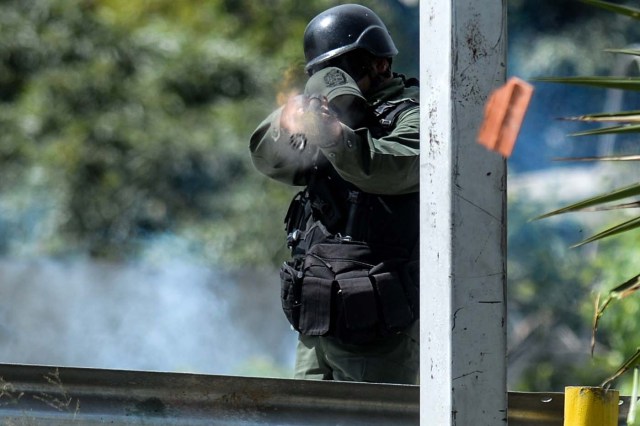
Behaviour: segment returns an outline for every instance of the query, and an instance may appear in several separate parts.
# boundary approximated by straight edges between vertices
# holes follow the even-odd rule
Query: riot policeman
[[[419,148],[419,91],[417,81],[391,71],[392,62],[398,51],[383,21],[371,10],[361,5],[347,4],[328,9],[311,20],[304,33],[305,69],[309,77],[303,94],[291,97],[286,104],[269,115],[252,134],[250,144],[252,160],[257,169],[273,179],[302,188],[292,201],[285,218],[287,240],[292,256],[281,268],[281,294],[283,310],[292,327],[299,332],[295,374],[297,378],[417,384],[419,360],[418,324]]]

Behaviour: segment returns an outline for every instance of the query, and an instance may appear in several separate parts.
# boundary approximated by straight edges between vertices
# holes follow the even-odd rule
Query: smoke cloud
[[[277,273],[245,271],[243,276],[178,262],[161,265],[131,265],[100,263],[84,260],[63,261],[44,258],[17,259],[0,259],[0,362],[117,369],[204,373],[205,374],[287,376],[291,368],[296,335],[288,328],[280,307]],[[261,365],[262,372],[256,373],[256,364]]]

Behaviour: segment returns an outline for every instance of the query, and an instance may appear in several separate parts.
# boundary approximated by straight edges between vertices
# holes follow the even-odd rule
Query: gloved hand
[[[349,127],[354,128],[362,126],[367,112],[367,103],[356,82],[346,72],[339,68],[333,67],[327,67],[316,72],[310,77],[305,87],[305,94],[309,96],[314,96],[318,95],[327,99],[328,107],[331,111],[337,115],[339,119]]]
[[[309,96],[318,95],[326,97],[330,104],[340,97],[345,96],[353,98],[359,98],[364,100],[364,97],[355,81],[345,72],[339,68],[333,67],[327,67],[316,72],[310,77],[306,84],[304,93]]]
[[[336,116],[330,111],[327,98],[319,96],[298,95],[289,98],[282,111],[281,116],[281,127],[287,131],[290,135],[290,143],[292,148],[296,150],[302,151],[309,145],[313,145],[319,147],[329,147],[339,142],[342,138],[342,127],[340,122]]]

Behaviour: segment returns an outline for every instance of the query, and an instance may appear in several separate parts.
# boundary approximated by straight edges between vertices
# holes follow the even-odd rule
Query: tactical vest
[[[418,249],[419,227],[419,194],[381,195],[366,193],[345,180],[330,166],[318,169],[310,178],[307,187],[294,197],[285,218],[288,246],[291,250],[292,260],[284,263],[280,270],[282,307],[293,328],[305,335],[334,337],[345,343],[364,344],[402,330],[418,318]],[[415,100],[408,99],[396,102],[384,102],[374,109],[375,122],[367,126],[376,139],[390,133],[401,113],[417,105]]]

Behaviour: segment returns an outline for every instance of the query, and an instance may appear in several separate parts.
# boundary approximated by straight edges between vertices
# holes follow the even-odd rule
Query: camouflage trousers
[[[299,335],[296,353],[295,378],[300,379],[348,381],[407,384],[419,384],[419,322],[417,321],[404,331],[366,345],[354,345],[344,344],[331,337]]]

